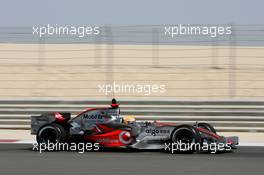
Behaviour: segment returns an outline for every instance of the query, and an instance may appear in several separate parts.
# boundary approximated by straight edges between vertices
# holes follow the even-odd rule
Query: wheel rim
[[[48,143],[48,142],[52,143],[56,143],[58,140],[58,134],[56,130],[57,129],[55,129],[51,127],[50,128],[46,128],[40,131],[39,135],[39,139],[41,143]]]
[[[195,139],[193,133],[191,131],[187,130],[183,129],[185,130],[181,130],[177,131],[176,135],[175,133],[175,139],[173,139],[177,142],[186,143],[184,144],[194,143],[195,141]]]

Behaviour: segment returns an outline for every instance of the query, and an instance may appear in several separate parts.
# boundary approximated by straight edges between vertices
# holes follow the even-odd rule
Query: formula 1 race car
[[[192,125],[182,124],[154,122],[139,122],[130,116],[121,117],[119,105],[114,98],[112,101],[111,107],[103,108],[94,108],[88,109],[82,112],[75,117],[71,119],[71,114],[69,113],[58,112],[43,114],[39,116],[31,116],[31,134],[36,134],[37,143],[45,143],[50,142],[54,143],[85,142],[98,143],[103,147],[135,148],[138,149],[171,149],[175,143],[192,145],[185,149],[178,149],[183,152],[194,152],[200,150],[194,149],[194,145],[200,145],[199,149],[206,144],[222,144],[222,148],[228,148],[227,150],[235,149],[238,144],[238,137],[229,137],[219,136],[211,125],[207,123],[199,123],[197,122]]]

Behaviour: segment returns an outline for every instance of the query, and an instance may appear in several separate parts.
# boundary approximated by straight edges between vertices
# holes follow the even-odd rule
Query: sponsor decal
[[[169,134],[170,132],[170,130],[166,129],[146,129],[146,131],[145,132],[154,136],[161,134]]]
[[[130,133],[126,131],[124,131],[119,134],[119,139],[122,143],[127,144],[131,143],[132,142],[132,138]]]
[[[103,116],[99,114],[84,114],[83,119],[92,120],[99,120],[103,119]]]
[[[100,143],[118,143],[119,141],[115,139],[101,138],[103,139],[97,139],[96,141]]]

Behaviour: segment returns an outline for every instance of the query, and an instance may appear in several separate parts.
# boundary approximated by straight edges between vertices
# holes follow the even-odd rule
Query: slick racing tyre
[[[50,124],[48,124],[43,126],[38,130],[36,138],[38,143],[61,143],[66,142],[67,137],[67,133],[65,129],[61,125],[54,123]]]
[[[198,150],[201,139],[200,135],[193,126],[189,125],[183,125],[181,126],[176,128],[172,134],[171,136],[171,140],[174,145],[176,144],[177,151],[175,152],[188,153],[192,153]]]
[[[215,128],[211,125],[207,123],[198,123],[198,127],[200,127],[209,131],[215,134],[216,134],[216,132]]]

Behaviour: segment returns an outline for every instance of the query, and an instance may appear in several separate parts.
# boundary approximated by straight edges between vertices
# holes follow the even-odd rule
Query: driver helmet
[[[124,123],[127,124],[132,123],[136,121],[134,116],[124,116],[123,119]]]

